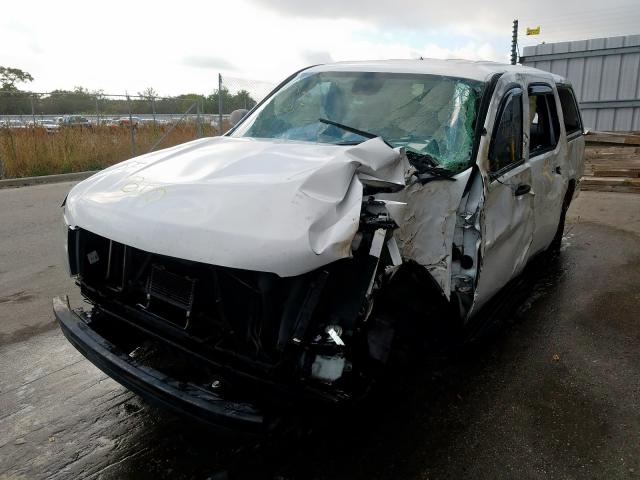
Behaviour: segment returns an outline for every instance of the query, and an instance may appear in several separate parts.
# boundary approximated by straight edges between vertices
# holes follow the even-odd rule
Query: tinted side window
[[[560,128],[557,110],[555,100],[552,89],[546,86],[537,86],[529,89],[529,114],[530,136],[529,151],[530,157],[537,155],[550,150],[554,149],[558,142],[560,132]]]
[[[582,132],[582,126],[576,100],[572,90],[568,87],[558,87],[558,92],[563,114],[565,128],[568,136],[577,132]]]
[[[520,163],[522,159],[522,101],[523,93],[521,89],[517,88],[510,91],[504,99],[500,108],[493,135],[489,156],[489,165],[491,173],[496,173],[512,165]]]

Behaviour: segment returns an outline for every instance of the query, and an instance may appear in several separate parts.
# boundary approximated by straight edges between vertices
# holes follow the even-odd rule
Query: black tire
[[[573,188],[569,187],[568,191],[566,192],[565,197],[563,201],[561,213],[557,230],[553,239],[547,250],[550,253],[558,253],[560,250],[565,224],[566,218],[566,214],[570,204],[573,194]]]

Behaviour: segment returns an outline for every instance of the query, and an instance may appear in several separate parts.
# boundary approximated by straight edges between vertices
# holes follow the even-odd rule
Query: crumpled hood
[[[198,140],[131,159],[104,170],[75,186],[69,194],[66,202],[65,219],[72,228],[79,227],[113,240],[149,252],[216,265],[275,273],[282,276],[299,275],[351,254],[351,242],[358,228],[362,197],[362,182],[380,181],[402,187],[407,166],[406,157],[375,138],[354,146],[339,146],[287,141],[224,137],[212,137]]]

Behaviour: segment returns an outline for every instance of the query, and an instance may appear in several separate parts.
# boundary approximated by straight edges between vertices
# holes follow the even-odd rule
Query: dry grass
[[[55,133],[49,134],[43,129],[38,128],[12,129],[0,129],[0,178],[12,178],[84,171],[101,169],[132,157],[130,132],[128,128],[102,126],[89,129],[83,128],[62,128]],[[169,127],[149,127],[139,128],[135,133],[136,155],[146,153],[157,142]],[[164,148],[186,142],[197,138],[197,129],[195,124],[178,124],[156,149]],[[202,134],[209,136],[216,134],[210,126],[206,125]]]

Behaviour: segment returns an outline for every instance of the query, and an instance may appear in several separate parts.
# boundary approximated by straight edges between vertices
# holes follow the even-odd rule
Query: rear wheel
[[[553,239],[547,250],[547,251],[551,253],[555,253],[559,252],[561,246],[562,240],[565,224],[566,218],[566,214],[570,204],[573,194],[574,188],[572,184],[570,183],[566,193],[563,201],[561,213],[557,230]]]

